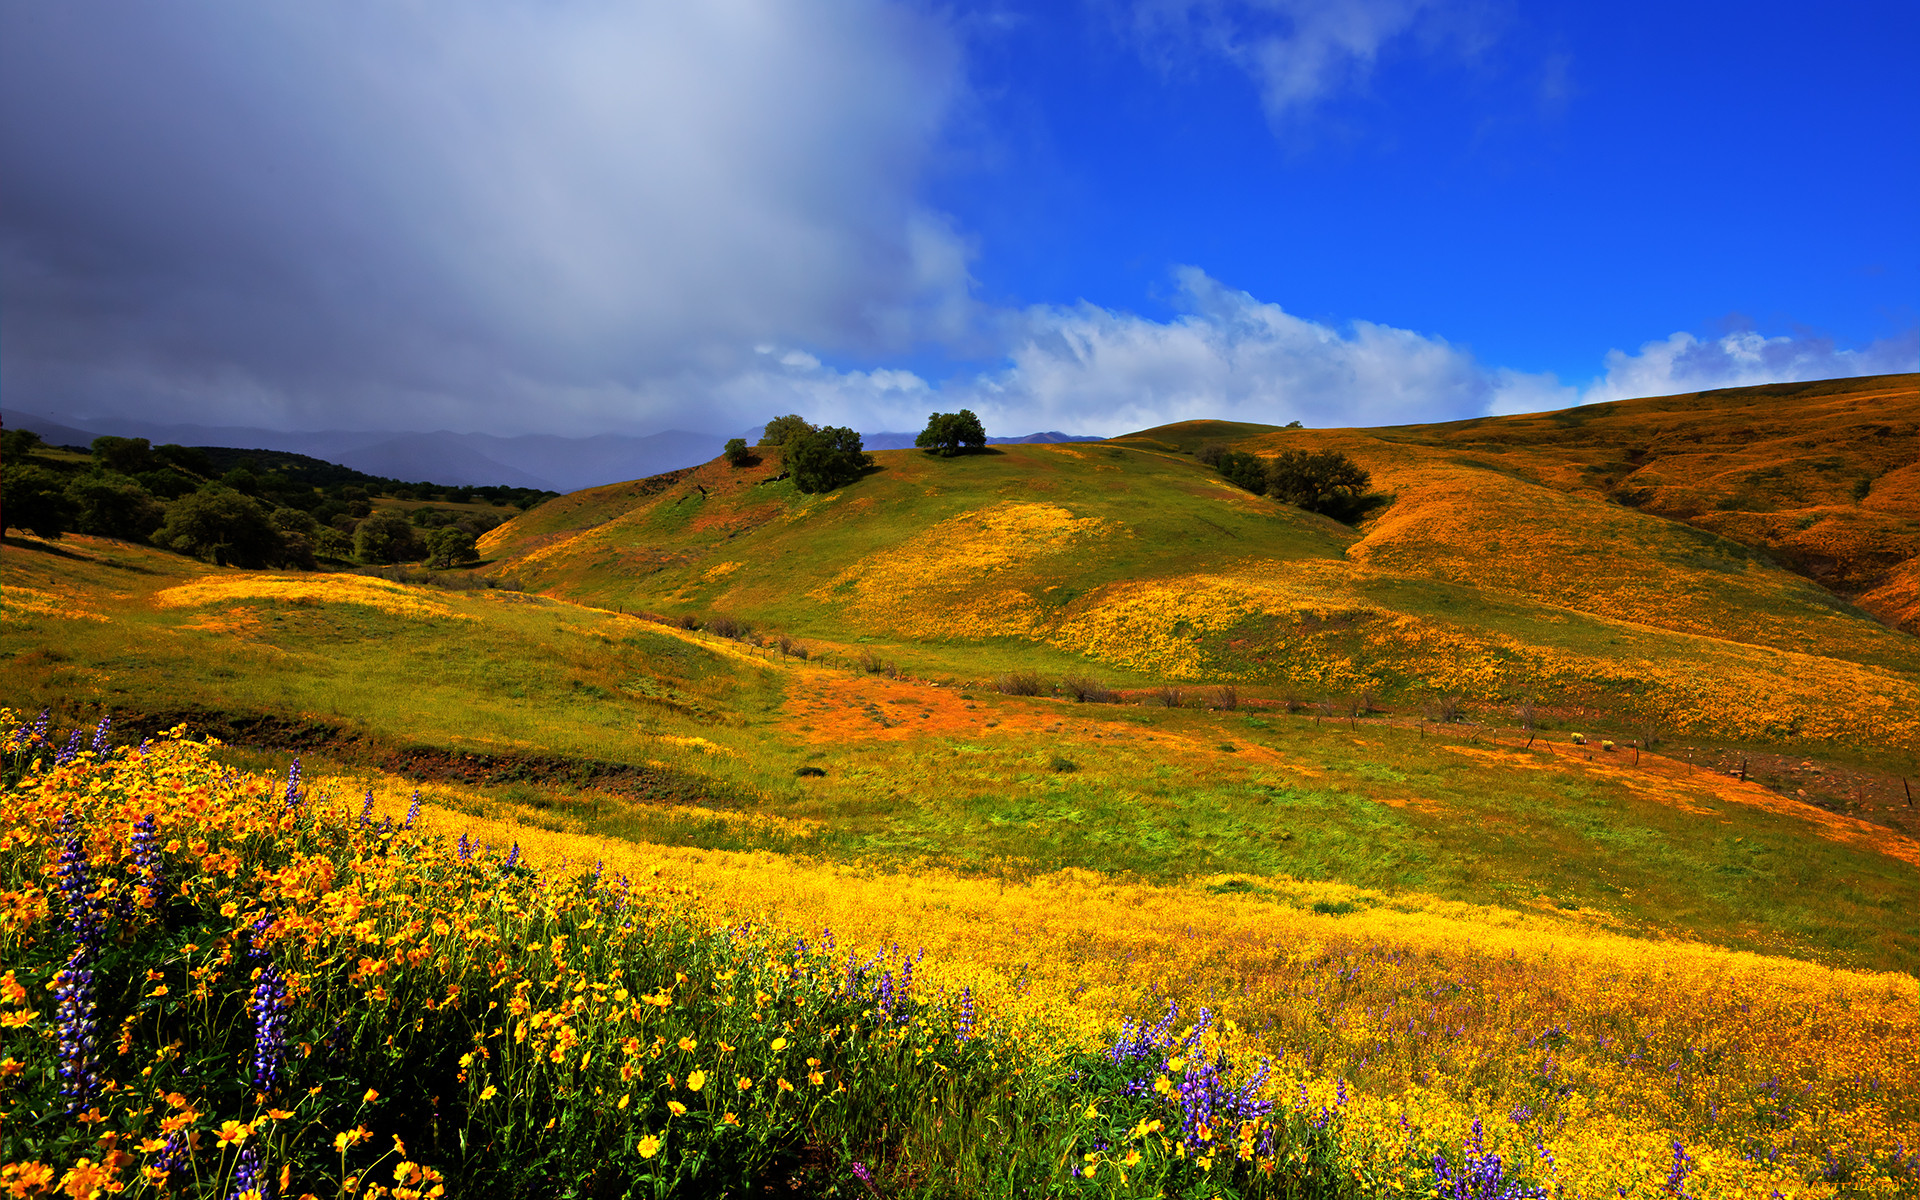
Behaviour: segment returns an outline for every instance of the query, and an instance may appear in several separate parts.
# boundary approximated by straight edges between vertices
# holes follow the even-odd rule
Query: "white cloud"
[[[1088,304],[1036,307],[1006,316],[1007,364],[998,370],[931,385],[915,374],[900,371],[838,372],[824,367],[804,373],[758,371],[735,378],[723,389],[733,403],[760,402],[763,411],[799,411],[868,429],[917,429],[931,408],[973,408],[996,434],[1048,429],[1109,435],[1184,419],[1213,418],[1280,424],[1296,419],[1311,425],[1362,425],[1448,419],[1506,406],[1541,408],[1573,403],[1578,397],[1551,377],[1484,367],[1467,351],[1440,338],[1366,321],[1341,329],[1301,318],[1223,285],[1195,268],[1181,268],[1175,275],[1183,314],[1165,323]]]
[[[1328,97],[1364,86],[1384,45],[1414,32],[1423,17],[1437,7],[1431,0],[1139,0],[1132,7],[1133,32],[1147,54],[1167,59],[1171,53],[1212,53],[1244,71],[1258,89],[1268,118],[1277,126]]]
[[[1612,349],[1605,355],[1605,373],[1581,394],[1582,402],[1665,395],[1779,382],[1795,382],[1920,370],[1920,331],[1910,330],[1902,335],[1878,340],[1859,350],[1838,349],[1829,339],[1810,336],[1765,336],[1753,331],[1735,332],[1707,341],[1686,332],[1676,332],[1662,340],[1645,342],[1635,355]]]
[[[1605,355],[1606,372],[1584,389],[1563,383],[1552,373],[1527,373],[1482,363],[1469,350],[1438,336],[1361,320],[1339,327],[1299,317],[1187,267],[1174,272],[1182,314],[1163,322],[1094,305],[1040,306],[1001,315],[1006,361],[999,369],[933,382],[904,370],[839,371],[805,355],[780,358],[786,370],[757,369],[733,376],[715,392],[739,425],[775,412],[799,411],[812,419],[870,430],[919,429],[928,411],[972,408],[996,435],[1056,429],[1071,433],[1112,435],[1181,420],[1209,418],[1276,424],[1296,420],[1318,427],[1437,422],[1476,416],[1541,411],[1618,398],[1920,369],[1920,339],[1913,332],[1850,352],[1818,339],[1735,333],[1707,342],[1683,332],[1645,345],[1633,356],[1614,350]]]

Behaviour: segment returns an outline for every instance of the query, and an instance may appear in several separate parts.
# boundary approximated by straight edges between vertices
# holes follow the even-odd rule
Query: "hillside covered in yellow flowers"
[[[1915,379],[1903,377],[1655,400],[1445,426],[1316,432],[1196,422],[1089,445],[1013,446],[949,460],[895,451],[841,490],[803,496],[773,463],[706,466],[551,500],[501,527],[471,572],[240,571],[101,537],[10,538],[0,550],[0,744],[0,1187],[16,1194],[547,1195],[817,1195],[1897,1197],[1920,1191],[1919,822],[1905,792],[1920,741],[1920,646],[1897,605],[1913,483]],[[1336,448],[1365,466],[1382,501],[1352,527],[1237,489],[1194,454],[1216,442],[1261,454]]]

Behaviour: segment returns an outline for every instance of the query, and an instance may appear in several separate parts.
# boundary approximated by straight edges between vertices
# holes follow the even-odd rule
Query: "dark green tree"
[[[211,460],[203,450],[168,442],[153,449],[154,456],[182,470],[204,478],[212,475],[214,470]]]
[[[364,563],[381,564],[409,561],[420,556],[412,525],[400,512],[390,509],[376,512],[358,523],[354,533],[354,555]]]
[[[0,435],[0,458],[9,463],[16,462],[43,448],[45,444],[39,434],[29,430],[11,429]]]
[[[154,465],[151,443],[145,438],[127,438],[111,436],[102,436],[94,439],[90,445],[95,465],[105,470],[129,476],[152,469]]]
[[[166,509],[137,481],[117,472],[94,470],[72,479],[65,490],[76,511],[74,528],[83,533],[129,541],[143,541],[163,524]]]
[[[730,465],[736,468],[741,468],[752,464],[756,460],[744,438],[736,438],[726,441],[723,453]]]
[[[479,561],[480,556],[472,534],[456,526],[450,526],[436,531],[428,541],[427,565],[437,570]]]
[[[986,434],[978,417],[971,410],[963,409],[956,413],[932,413],[925,429],[916,438],[916,446],[938,456],[951,457],[964,451],[976,451],[985,447]]]
[[[796,488],[803,493],[822,493],[855,481],[872,462],[871,456],[863,452],[861,434],[847,427],[825,427],[812,432],[785,446],[785,461]]]
[[[1269,489],[1268,471],[1265,462],[1256,455],[1240,451],[1227,450],[1220,454],[1215,468],[1230,481],[1257,495],[1266,494]]]
[[[817,428],[797,414],[788,414],[768,422],[759,441],[760,446],[783,448],[797,439],[815,433]]]
[[[66,494],[66,478],[42,466],[9,461],[0,477],[0,519],[6,527],[27,530],[43,538],[57,539],[72,526],[76,515],[74,504]]]
[[[1334,451],[1286,451],[1277,456],[1267,467],[1267,491],[1273,498],[1341,520],[1352,520],[1364,507],[1363,499],[1370,483],[1370,474],[1345,455]]]
[[[267,511],[255,500],[225,487],[211,486],[174,501],[168,508],[166,521],[152,537],[155,544],[223,565],[260,567],[283,561],[284,544],[279,530],[272,525]]]

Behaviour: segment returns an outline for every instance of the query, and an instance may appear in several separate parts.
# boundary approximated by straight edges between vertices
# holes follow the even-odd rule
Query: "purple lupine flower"
[[[359,818],[359,824],[363,826],[368,824],[374,804],[374,794],[370,787],[366,792]]]
[[[298,757],[291,760],[285,794],[285,804],[287,808],[292,809],[299,806],[301,795],[301,770],[300,761]]]
[[[96,754],[105,754],[109,748],[109,734],[113,720],[109,715],[103,717],[97,726],[91,744],[91,750]]]
[[[520,848],[515,840],[501,867],[503,874],[512,872],[517,865],[520,857]]]
[[[851,1169],[856,1178],[871,1191],[878,1195],[873,1179],[873,1173],[862,1161],[856,1160],[851,1165]]]
[[[1662,1188],[1664,1192],[1677,1196],[1686,1196],[1685,1185],[1687,1176],[1694,1170],[1694,1159],[1687,1154],[1681,1141],[1677,1139],[1672,1144],[1673,1160],[1669,1175]]]
[[[964,1043],[971,1037],[974,1026],[975,1012],[974,1000],[969,986],[963,988],[960,1000],[958,1017],[955,1029],[956,1042]]]
[[[97,942],[100,930],[99,916],[93,900],[90,866],[83,838],[69,835],[56,870],[57,886],[67,906],[67,921],[78,942],[90,952]],[[62,823],[68,829],[72,829],[72,815],[69,811]]]
[[[256,1091],[265,1096],[273,1096],[279,1085],[285,1061],[287,992],[284,980],[276,965],[270,960],[260,970],[249,1004],[255,1028],[255,1045],[253,1061],[253,1083]]]
[[[100,1022],[93,990],[92,947],[82,942],[71,955],[65,968],[54,980],[57,999],[57,1032],[60,1090],[68,1114],[79,1113],[91,1103],[99,1084],[97,1047]]]
[[[403,827],[407,829],[412,828],[420,812],[422,801],[420,789],[416,788],[412,794]]]
[[[894,1002],[894,983],[891,971],[886,971],[881,974],[876,993],[878,1009],[884,1019],[891,1019]]]
[[[1434,1180],[1439,1200],[1546,1200],[1549,1193],[1522,1180],[1506,1178],[1504,1163],[1497,1152],[1487,1151],[1484,1146],[1484,1132],[1481,1120],[1476,1117],[1464,1146],[1465,1152],[1461,1168],[1456,1173],[1442,1154],[1436,1153],[1433,1160]]]
[[[32,736],[32,742],[45,743],[50,720],[50,709],[44,708],[33,727]]]
[[[459,861],[464,863],[470,861],[473,848],[467,834],[463,832],[458,842],[458,855]]]
[[[77,757],[80,747],[82,731],[77,727],[71,731],[67,745],[56,756],[56,766],[66,765],[70,763]]]
[[[165,1181],[163,1186],[170,1186],[176,1181],[175,1177],[184,1173],[189,1166],[190,1156],[184,1131],[175,1131],[167,1140],[150,1165]]]
[[[268,1196],[271,1182],[256,1146],[248,1145],[241,1152],[237,1160],[232,1178],[228,1200],[258,1200]]]
[[[154,813],[148,812],[135,824],[131,837],[132,860],[136,872],[143,878],[146,894],[143,903],[149,906],[156,902],[166,885],[160,840]]]

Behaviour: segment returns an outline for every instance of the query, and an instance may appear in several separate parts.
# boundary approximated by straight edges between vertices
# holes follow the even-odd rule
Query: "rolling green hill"
[[[1526,703],[1613,728],[1910,753],[1920,736],[1920,641],[1882,621],[1911,561],[1871,573],[1859,552],[1845,558],[1844,577],[1871,589],[1856,602],[1775,560],[1785,547],[1751,532],[1783,521],[1796,532],[1879,530],[1861,544],[1890,545],[1915,522],[1911,425],[1920,403],[1912,376],[1596,405],[1563,413],[1378,430],[1287,430],[1219,422],[1188,422],[1093,445],[1008,447],[947,461],[911,451],[882,452],[865,479],[829,495],[800,495],[771,462],[738,470],[721,463],[565,496],[502,526],[482,546],[497,566],[550,596],[672,615],[728,615],[843,647],[868,646],[920,671],[972,679],[1018,669],[1095,675],[1121,686],[1231,683],[1313,701],[1509,712]],[[1191,451],[1221,439],[1262,454],[1289,447],[1342,450],[1368,468],[1387,500],[1357,529],[1249,494],[1208,471]]]

